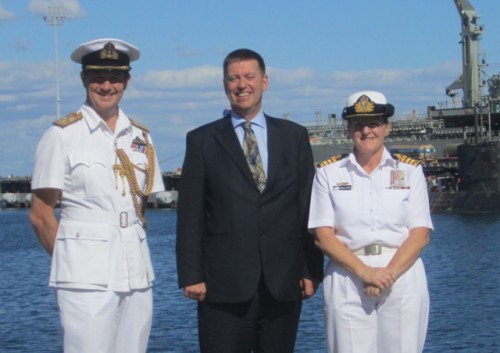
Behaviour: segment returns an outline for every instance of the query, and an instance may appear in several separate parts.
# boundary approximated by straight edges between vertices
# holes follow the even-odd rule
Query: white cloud
[[[0,20],[10,20],[15,18],[15,15],[11,12],[5,9],[1,3],[0,5]]]
[[[13,102],[16,98],[16,96],[12,94],[0,94],[0,102],[2,103]]]
[[[461,67],[460,63],[445,63],[441,65],[411,70],[392,69],[339,72],[319,72],[307,67],[293,69],[269,68],[270,87],[264,96],[264,110],[270,115],[282,117],[286,112],[291,120],[304,124],[315,122],[315,111],[321,111],[324,121],[331,112],[339,116],[348,96],[355,91],[363,89],[374,89],[382,91],[395,106],[397,114],[410,113],[414,108],[419,113],[425,113],[426,107],[446,98],[444,88],[454,80]],[[134,76],[121,105],[125,112],[149,128],[158,149],[158,158],[164,161],[161,166],[163,170],[172,170],[181,165],[185,146],[185,136],[187,131],[221,117],[223,109],[229,106],[222,85],[222,67],[205,65],[179,70],[157,70]],[[21,63],[0,61],[0,114],[3,126],[0,130],[0,140],[4,141],[4,152],[0,156],[0,176],[10,174],[24,175],[30,173],[32,155],[37,141],[43,132],[55,118],[54,62],[37,62]],[[79,70],[72,62],[60,62],[61,104],[61,113],[66,114],[76,110],[86,97],[78,75]]]
[[[177,54],[182,57],[197,57],[203,55],[203,51],[201,50],[199,50],[191,49],[184,45],[179,45],[181,44],[177,45],[176,45],[175,49]]]
[[[53,74],[54,68],[54,63],[38,63],[35,65],[28,63],[0,62],[0,71],[1,75],[0,82],[0,90],[4,91],[11,90],[11,91],[22,90],[18,93],[25,94],[40,89],[40,85],[44,85]]]
[[[269,77],[275,82],[281,85],[300,85],[313,79],[317,76],[313,69],[309,68],[286,69],[274,68],[271,67],[266,70]]]
[[[20,127],[23,129],[29,129],[34,128],[41,129],[45,129],[49,126],[50,126],[51,122],[54,121],[54,117],[50,115],[44,115],[37,118],[28,120],[22,120],[20,123]]]
[[[78,0],[31,0],[28,6],[29,11],[46,15],[48,14],[49,8],[51,6],[57,7],[60,11],[59,13],[66,18],[77,18],[85,16],[85,11],[81,7]]]
[[[171,70],[151,71],[137,80],[140,84],[153,86],[154,88],[167,89],[189,88],[214,86],[215,83],[222,88],[222,71],[220,67],[206,65],[177,71]]]

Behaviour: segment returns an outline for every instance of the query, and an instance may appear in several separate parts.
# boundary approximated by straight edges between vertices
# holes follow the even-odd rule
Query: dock
[[[31,205],[31,176],[9,176],[5,177],[0,177],[0,208],[29,208]],[[181,172],[178,170],[173,172],[166,172],[162,173],[162,177],[165,188],[166,191],[151,195],[148,199],[148,208],[176,208],[178,194],[177,188]]]

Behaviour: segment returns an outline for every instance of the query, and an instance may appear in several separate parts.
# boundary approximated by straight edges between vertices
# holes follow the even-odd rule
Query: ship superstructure
[[[483,79],[483,70],[486,65],[485,60],[480,57],[479,43],[484,27],[478,24],[479,15],[468,0],[453,0],[461,20],[462,74],[446,88],[446,93],[454,102],[459,92],[462,92],[462,106],[449,108],[428,106],[426,114],[418,116],[414,114],[391,117],[391,135],[385,140],[388,148],[403,152],[413,153],[413,157],[422,159],[424,170],[428,178],[428,182],[431,207],[434,212],[488,212],[500,213],[500,74],[494,75],[487,79]],[[315,161],[319,162],[327,159],[334,155],[352,151],[352,144],[345,123],[337,121],[336,116],[332,113],[325,125],[318,118],[315,124],[307,125]],[[321,112],[316,112],[317,118]]]
[[[446,146],[460,143],[498,140],[500,133],[500,73],[487,79],[482,79],[482,73],[486,64],[484,58],[480,57],[479,43],[484,27],[477,22],[480,17],[468,0],[454,0],[461,22],[462,72],[457,79],[446,88],[446,94],[454,100],[460,91],[462,94],[462,107],[447,108],[432,106],[427,107],[426,114],[408,114],[391,118],[392,129],[387,141],[389,146],[396,143],[413,144],[425,141],[436,145],[436,151],[437,157],[444,156],[447,150]],[[337,121],[335,114],[330,114],[327,123],[323,124],[318,117],[322,113],[316,112],[317,117],[316,124],[307,125],[316,161],[329,158],[333,154],[348,151],[352,148],[346,125],[342,122]],[[487,85],[488,91],[481,94]]]

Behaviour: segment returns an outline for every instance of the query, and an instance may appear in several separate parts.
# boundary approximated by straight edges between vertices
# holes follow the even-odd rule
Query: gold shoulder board
[[[144,126],[138,122],[129,117],[129,119],[131,123],[131,124],[144,131],[147,133],[150,131]]]
[[[408,164],[412,165],[417,166],[421,164],[421,161],[417,159],[412,158],[401,154],[396,153],[392,155],[397,161]]]
[[[75,112],[69,114],[54,121],[53,124],[59,126],[63,128],[83,118],[83,114],[80,112]]]
[[[328,159],[317,164],[317,167],[323,167],[340,160],[347,157],[348,155],[348,153],[344,153],[346,154],[340,154],[333,156]]]

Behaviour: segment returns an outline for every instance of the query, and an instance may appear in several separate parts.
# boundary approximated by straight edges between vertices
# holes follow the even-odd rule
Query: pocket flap
[[[90,167],[94,165],[99,165],[104,166],[106,165],[106,161],[104,157],[104,156],[97,154],[90,156],[86,154],[77,152],[68,155],[69,164],[71,168],[73,168],[80,165],[83,166]]]
[[[107,241],[109,240],[113,232],[113,227],[109,225],[82,224],[77,224],[73,223],[71,224],[60,224],[57,235],[57,239],[82,239],[86,240]]]

